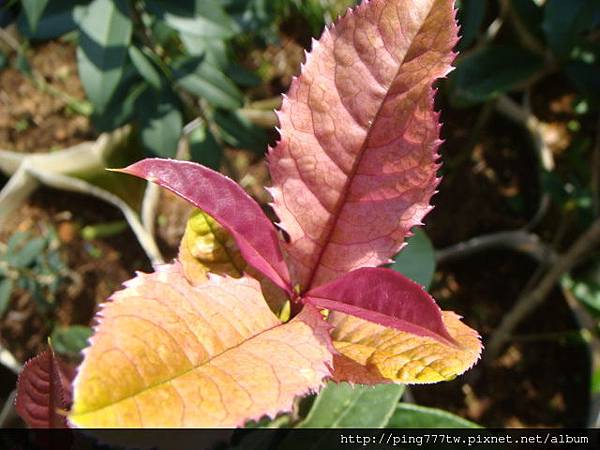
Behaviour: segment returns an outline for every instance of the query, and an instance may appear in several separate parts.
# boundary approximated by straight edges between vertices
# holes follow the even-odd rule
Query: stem
[[[512,309],[503,319],[499,326],[492,335],[487,346],[487,351],[484,355],[484,363],[490,363],[498,356],[503,346],[513,331],[524,318],[543,303],[561,276],[575,267],[600,241],[600,219],[597,219],[575,242],[564,255],[558,258],[552,267],[548,270],[535,289],[521,295]]]

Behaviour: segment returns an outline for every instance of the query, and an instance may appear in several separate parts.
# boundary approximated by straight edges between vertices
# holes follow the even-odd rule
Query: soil
[[[533,313],[517,330],[517,335],[498,360],[487,367],[480,364],[466,375],[451,382],[410,388],[418,403],[447,409],[486,426],[509,427],[534,426],[584,426],[586,417],[589,383],[589,355],[577,332],[576,324],[558,288],[540,310]],[[442,149],[444,178],[433,201],[436,207],[426,220],[426,230],[438,249],[480,234],[521,227],[533,216],[538,206],[540,191],[537,181],[537,164],[527,137],[518,127],[497,115],[492,116],[473,145],[472,129],[480,114],[480,109],[454,110],[439,104],[443,114],[445,144]],[[79,232],[83,226],[123,219],[121,213],[111,206],[84,196],[40,188],[12,219],[12,223],[0,237],[3,243],[14,230],[29,230],[41,234],[54,226],[61,238],[63,259],[74,274],[73,279],[64,285],[50,321],[65,324],[89,324],[97,307],[138,270],[150,270],[149,263],[130,230],[111,237],[86,241]],[[494,251],[439,266],[432,291],[444,309],[452,309],[465,317],[465,323],[480,331],[485,341],[512,305],[536,266],[527,257],[508,252]],[[0,73],[0,147],[28,151],[44,150],[71,145],[94,136],[87,119],[70,113],[64,102],[36,88],[16,70],[7,69]],[[22,362],[44,347],[51,322],[38,312],[27,292],[18,292],[12,300],[10,312],[0,319],[0,342]],[[31,63],[45,78],[76,98],[84,98],[76,74],[73,48],[66,44],[51,42],[35,49]],[[167,260],[175,257],[189,207],[169,194],[162,193],[157,223],[158,244]],[[261,186],[268,180],[265,162],[247,152],[228,150],[227,154],[238,181],[261,202],[267,201]],[[277,73],[270,93],[282,90],[289,82],[293,73],[282,69]],[[538,231],[544,236],[553,236],[555,218],[551,213]],[[552,84],[548,90],[557,101],[568,93]],[[289,41],[286,50],[290,59],[298,58],[297,45]],[[548,109],[534,97],[534,107]],[[15,126],[25,120],[29,127]]]
[[[37,47],[28,54],[28,62],[33,72],[39,76],[51,89],[42,89],[31,77],[27,77],[14,67],[14,54],[10,66],[0,71],[0,148],[25,152],[44,152],[71,146],[94,137],[87,117],[76,114],[69,106],[69,102],[61,96],[50,92],[53,87],[77,100],[84,100],[84,93],[78,77],[74,46],[58,41],[51,41]]]

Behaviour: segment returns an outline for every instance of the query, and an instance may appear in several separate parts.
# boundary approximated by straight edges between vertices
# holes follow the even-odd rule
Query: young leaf
[[[268,156],[273,183],[274,208],[291,240],[285,247],[293,264],[294,282],[306,291],[359,267],[376,266],[390,262],[389,258],[398,252],[409,229],[420,224],[423,216],[430,210],[429,201],[437,184],[437,149],[440,143],[438,115],[433,109],[433,82],[450,71],[457,31],[452,0],[416,0],[409,2],[398,0],[374,0],[363,3],[325,31],[308,56],[300,77],[294,81],[279,113],[281,140]]]
[[[445,345],[430,337],[422,337],[381,326],[349,315],[333,312],[329,317],[329,321],[334,327],[332,334],[335,348],[340,354],[334,360],[333,380],[365,384],[374,384],[384,382],[392,382],[410,384],[431,383],[450,380],[472,367],[479,358],[482,348],[479,337],[474,330],[461,323],[458,316],[452,312],[442,311],[445,326],[458,346]]]
[[[27,362],[19,376],[17,384],[16,411],[30,428],[66,428],[66,413],[70,400],[70,382],[66,372],[52,350],[48,349]]]
[[[182,266],[183,271],[189,282],[194,285],[200,284],[206,281],[208,273],[241,277],[245,268],[245,263],[231,235],[211,217],[201,210],[197,210],[191,216],[186,225],[185,232],[180,244],[178,259]]]
[[[132,33],[132,26],[128,3],[123,0],[93,0],[88,7],[80,22],[80,29],[79,46],[77,50],[79,74],[88,97],[99,113],[105,110],[121,79],[129,45]]]
[[[289,411],[295,397],[319,389],[331,363],[329,326],[314,308],[307,307],[290,322],[282,324],[270,310],[261,294],[258,282],[248,277],[237,279],[213,277],[206,283],[196,287],[189,284],[177,265],[159,267],[157,272],[149,275],[140,274],[112,297],[112,301],[104,305],[97,328],[74,383],[74,403],[69,419],[72,424],[83,427],[236,427],[251,419],[257,420],[265,414],[274,417],[279,411]]]
[[[235,239],[246,262],[254,267],[284,290],[289,291],[289,274],[279,246],[279,240],[274,227],[256,202],[238,185],[230,179],[212,170],[194,163],[170,160],[146,159],[132,165],[121,171],[156,183],[170,190],[215,218]]]
[[[362,268],[349,273],[329,283],[312,290],[306,294],[306,302],[315,306],[345,313],[391,328],[421,336],[429,336],[447,345],[455,345],[454,339],[448,332],[442,319],[441,311],[429,294],[418,284],[391,269],[379,268]]]
[[[387,424],[386,428],[454,428],[481,428],[479,425],[443,410],[406,403],[400,403]]]
[[[380,428],[385,426],[394,412],[404,390],[404,386],[393,384],[383,384],[373,387],[330,382],[319,394],[305,420],[298,425],[302,428]]]

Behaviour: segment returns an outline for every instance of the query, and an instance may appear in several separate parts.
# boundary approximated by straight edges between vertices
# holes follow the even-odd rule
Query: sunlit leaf
[[[133,28],[130,17],[129,3],[124,0],[93,0],[87,8],[79,24],[80,28],[79,45],[77,52],[79,74],[87,95],[98,111],[103,111],[114,94],[121,79]]]
[[[444,322],[450,334],[459,345],[450,347],[428,337],[421,337],[378,325],[355,317],[339,313],[331,313],[330,321],[334,327],[332,334],[335,348],[341,355],[334,358],[334,380],[359,383],[370,384],[390,381],[407,384],[431,383],[449,380],[464,372],[476,363],[479,358],[482,348],[479,337],[475,331],[462,323],[455,313],[443,311]]]
[[[324,309],[346,313],[387,327],[421,336],[428,336],[450,345],[454,345],[453,338],[445,327],[440,310],[431,296],[418,284],[393,270],[382,268],[362,268],[351,272],[315,289],[309,291],[306,295],[306,302]]]
[[[386,264],[402,247],[406,235],[430,209],[429,202],[437,184],[437,149],[440,144],[438,114],[434,111],[432,82],[450,72],[457,32],[452,2],[448,0],[418,0],[413,2],[391,1],[364,2],[324,32],[318,43],[314,43],[299,78],[293,82],[279,112],[281,140],[269,154],[269,165],[273,183],[271,190],[275,210],[291,240],[285,247],[293,265],[294,281],[303,292],[357,268]]]
[[[290,410],[295,397],[320,389],[323,377],[328,376],[331,359],[328,325],[316,310],[309,307],[288,323],[282,324],[266,305],[257,282],[249,278],[233,279],[213,276],[209,282],[195,287],[188,283],[178,266],[161,266],[153,275],[140,274],[127,283],[127,287],[113,295],[112,300],[103,307],[96,330],[74,383],[74,402],[69,419],[72,424],[82,427],[233,427],[242,425],[245,421]]]
[[[235,239],[245,260],[284,290],[289,290],[289,277],[288,270],[279,246],[279,239],[274,227],[257,203],[238,185],[229,178],[207,168],[191,162],[155,159],[146,159],[123,169],[122,172],[144,178],[168,189],[215,218]]]

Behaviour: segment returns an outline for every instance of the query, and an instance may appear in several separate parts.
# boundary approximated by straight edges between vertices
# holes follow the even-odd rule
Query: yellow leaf
[[[324,377],[328,376],[332,358],[330,351],[329,325],[314,308],[306,308],[290,322],[282,324],[266,305],[257,281],[247,277],[236,279],[211,276],[207,283],[193,287],[183,275],[180,265],[161,266],[154,274],[141,274],[126,283],[126,288],[116,293],[99,314],[99,323],[74,382],[74,403],[69,419],[73,425],[83,427],[234,427],[267,414],[273,417],[279,412],[290,410],[295,397],[319,389]]]
[[[178,258],[182,265],[185,275],[192,284],[200,284],[207,280],[207,272],[236,277],[240,277],[246,265],[232,236],[217,222],[211,216],[200,210],[195,210],[186,224],[186,229],[180,245]]]
[[[385,327],[348,315],[336,312],[330,314],[330,321],[334,328],[332,335],[334,346],[340,354],[335,356],[333,377],[337,381],[347,381],[364,384],[372,384],[382,382],[393,382],[407,384],[432,383],[452,379],[472,367],[479,358],[482,348],[479,336],[476,331],[463,324],[454,312],[443,311],[443,320],[448,330],[459,345],[455,347],[445,345],[432,338],[418,336]]]

